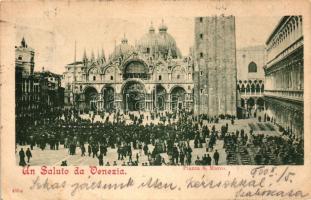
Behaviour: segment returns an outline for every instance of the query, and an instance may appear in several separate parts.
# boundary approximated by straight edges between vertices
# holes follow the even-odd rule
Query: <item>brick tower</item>
[[[194,95],[195,103],[194,110],[195,114],[207,114],[210,116],[225,114],[236,115],[236,81],[237,77],[236,56],[235,20],[234,16],[214,16],[210,17],[199,17],[195,18],[195,33],[194,56],[195,61],[194,84]]]

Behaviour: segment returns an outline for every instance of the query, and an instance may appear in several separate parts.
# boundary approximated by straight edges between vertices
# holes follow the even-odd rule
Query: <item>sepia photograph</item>
[[[311,147],[310,143],[311,117],[310,58],[311,4],[309,0],[276,0],[270,1],[186,0],[120,1],[116,0],[84,1],[46,1],[31,0],[27,1],[0,1],[0,10],[0,200],[68,200],[94,199],[105,200],[181,199],[244,200],[309,200],[311,195]]]
[[[164,16],[140,18],[131,17],[125,18],[111,17],[97,20],[85,18],[80,21],[57,19],[47,26],[40,18],[30,19],[22,18],[16,23],[15,60],[15,151],[16,165],[23,166],[198,166],[220,167],[227,165],[304,165],[304,54],[303,17],[299,15],[244,17],[220,14],[191,17],[168,17]],[[57,14],[57,8],[46,13],[46,18]]]

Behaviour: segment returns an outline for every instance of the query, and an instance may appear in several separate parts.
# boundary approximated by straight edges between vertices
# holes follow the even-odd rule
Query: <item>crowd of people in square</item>
[[[301,164],[303,161],[303,140],[291,139],[286,140],[281,136],[268,137],[270,136],[252,134],[252,129],[248,134],[243,130],[236,130],[236,132],[230,132],[228,122],[232,127],[236,120],[234,116],[224,115],[210,117],[206,115],[195,116],[189,112],[183,111],[176,113],[149,113],[149,116],[142,113],[136,114],[130,113],[122,114],[118,112],[102,115],[103,121],[94,121],[94,115],[90,115],[89,119],[82,119],[76,110],[66,110],[51,118],[42,120],[22,131],[28,137],[23,137],[23,140],[19,140],[20,145],[30,145],[25,154],[22,148],[19,152],[19,156],[20,160],[19,165],[23,166],[30,162],[31,152],[35,146],[43,150],[48,149],[58,151],[61,146],[68,150],[69,155],[81,154],[81,156],[88,156],[98,160],[98,165],[103,166],[117,165],[119,163],[124,166],[135,166],[140,165],[144,166],[157,165],[218,165],[221,156],[215,147],[217,141],[222,140],[226,155],[227,164],[231,164],[230,160],[235,157],[240,147],[246,147],[256,164],[271,164],[270,158],[266,155],[273,154],[278,160],[278,164]],[[106,158],[107,154],[111,149],[115,149],[117,153],[115,160],[110,163]],[[202,148],[202,154],[193,159],[193,148]],[[214,125],[225,119],[226,123],[218,131]],[[141,156],[147,156],[147,162],[141,160]],[[256,147],[256,153],[250,151]],[[62,165],[71,164],[64,161]],[[26,164],[25,155],[28,157]],[[151,123],[143,123],[146,120]],[[156,118],[158,123],[154,123]]]

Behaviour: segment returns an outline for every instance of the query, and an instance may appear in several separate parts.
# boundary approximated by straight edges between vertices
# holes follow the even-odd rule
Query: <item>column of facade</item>
[[[281,89],[282,83],[282,75],[279,70],[278,72],[277,70],[277,79],[278,77],[277,88],[278,90]]]
[[[246,97],[244,100],[244,107],[247,111],[248,105],[248,99]]]
[[[299,65],[300,69],[300,74],[301,86],[301,90],[305,89],[304,88],[304,71],[303,64],[303,60],[302,60]]]
[[[296,84],[296,79],[295,66],[294,67],[293,63],[291,63],[291,67],[292,81],[292,89],[295,90],[297,85]]]
[[[278,89],[278,76],[277,72],[273,72],[272,75],[274,79],[274,85],[273,89]]]
[[[300,34],[301,35],[303,35],[303,21],[301,20],[303,20],[302,16],[299,16],[299,20],[298,18],[299,22]]]
[[[167,95],[166,108],[168,111],[171,111],[171,95],[169,92]]]
[[[286,89],[286,79],[285,81],[286,77],[286,70],[283,66],[281,70],[282,71],[281,75],[282,73],[282,90]]]
[[[103,109],[103,94],[101,93],[99,93],[99,109],[97,110],[102,111]]]
[[[297,32],[298,28],[296,22],[295,17],[293,17],[293,21],[294,27],[293,36],[294,42],[297,38]]]
[[[285,82],[284,89],[288,89],[288,70],[286,66],[285,67],[285,73],[284,71],[285,81],[284,79]]]
[[[299,64],[297,64],[298,72],[298,81],[299,79],[298,85],[298,89],[301,90],[302,89],[301,85],[302,87],[301,73],[302,69],[301,71],[301,68]]]
[[[293,63],[293,67],[294,79],[294,86],[295,90],[298,90],[299,81],[298,78],[299,80],[298,75],[298,70],[296,65],[294,64],[296,63]]]

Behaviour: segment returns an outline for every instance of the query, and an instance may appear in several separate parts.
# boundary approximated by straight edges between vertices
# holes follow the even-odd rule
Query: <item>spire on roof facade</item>
[[[155,32],[155,28],[153,26],[153,22],[151,20],[151,26],[150,24],[149,31],[150,33],[154,33]]]
[[[128,39],[126,37],[125,32],[123,38],[121,41],[122,44],[127,44],[128,43]]]
[[[159,27],[159,32],[161,33],[166,32],[168,28],[167,27],[164,23],[164,21],[162,18],[162,22],[160,26]]]
[[[86,49],[84,49],[83,57],[83,61],[85,64],[88,60],[86,52]]]
[[[95,57],[94,52],[92,49],[91,57],[91,61],[94,62],[95,61]]]
[[[99,50],[97,50],[97,56],[96,60],[99,61],[101,60],[100,53],[99,55]]]
[[[27,45],[23,36],[21,43],[21,46],[25,48],[27,47]]]
[[[102,47],[101,52],[101,58],[103,63],[107,62],[106,61],[104,50]]]
[[[172,53],[170,45],[168,51],[167,59],[170,60],[172,59]]]

